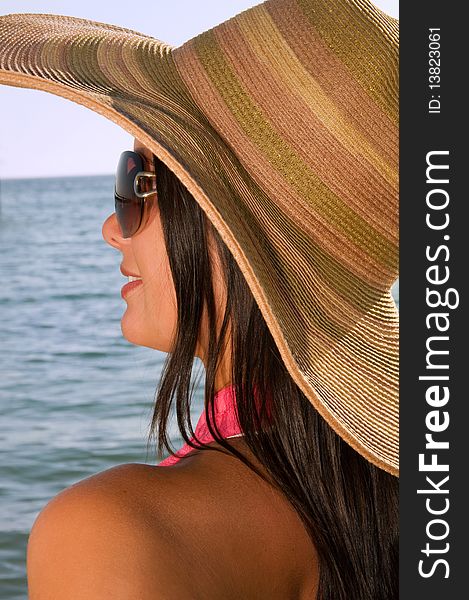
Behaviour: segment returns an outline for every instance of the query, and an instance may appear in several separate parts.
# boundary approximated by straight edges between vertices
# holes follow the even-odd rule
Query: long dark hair
[[[264,475],[245,456],[219,435],[213,416],[214,378],[230,326],[231,330],[232,377],[240,426],[248,447],[270,475],[271,481],[288,499],[303,521],[319,556],[319,577],[318,600],[390,600],[398,597],[398,479],[372,465],[341,439],[320,416],[293,380],[285,367],[273,338],[245,280],[232,255],[193,197],[179,180],[158,158],[154,157],[157,180],[158,203],[177,300],[178,320],[173,350],[167,356],[155,396],[156,400],[149,435],[157,439],[157,455],[162,458],[164,449],[173,454],[166,430],[171,410],[175,410],[178,425],[184,440],[195,448],[207,448],[203,443],[191,444],[190,439],[194,434],[190,418],[194,357],[204,305],[207,312],[209,327],[208,355],[204,358],[206,370],[205,391],[205,414],[209,429],[218,443],[265,479]],[[209,248],[210,238],[214,240],[224,273],[227,295],[225,315],[218,335]],[[212,446],[206,450],[224,451]]]

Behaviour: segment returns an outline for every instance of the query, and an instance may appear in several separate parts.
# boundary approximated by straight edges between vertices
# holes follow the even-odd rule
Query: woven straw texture
[[[398,21],[384,14],[367,0],[268,0],[176,47],[128,29],[66,16],[25,14],[0,16],[0,83],[42,90],[67,98],[105,116],[139,139],[179,177],[207,214],[234,255],[263,314],[291,376],[330,426],[368,461],[397,476],[398,472],[398,433],[399,319],[390,289],[398,274]]]

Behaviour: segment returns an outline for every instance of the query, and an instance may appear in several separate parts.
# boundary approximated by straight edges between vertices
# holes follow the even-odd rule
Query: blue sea
[[[101,235],[102,223],[113,211],[113,176],[4,180],[0,182],[0,523],[0,600],[23,600],[27,598],[26,549],[29,532],[38,513],[52,497],[75,482],[118,464],[132,462],[155,464],[156,459],[151,450],[147,454],[147,438],[154,397],[165,355],[157,351],[129,344],[121,335],[120,320],[126,307],[119,290],[126,281],[119,271],[121,253],[106,244]],[[199,382],[192,414],[194,426],[203,405],[203,377],[198,377]],[[175,448],[184,444],[173,421],[170,432]],[[194,374],[199,373],[203,367],[197,359]],[[393,290],[397,304],[399,291],[397,282]]]

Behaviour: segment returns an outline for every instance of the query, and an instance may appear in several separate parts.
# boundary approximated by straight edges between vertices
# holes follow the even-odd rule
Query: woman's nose
[[[122,231],[117,221],[116,215],[114,211],[104,222],[102,228],[102,235],[105,241],[110,245],[120,250],[122,246],[130,242],[130,238],[123,238]]]

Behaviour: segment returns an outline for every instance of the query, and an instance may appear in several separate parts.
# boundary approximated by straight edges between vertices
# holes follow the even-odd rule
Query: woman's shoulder
[[[211,451],[200,451],[171,467],[161,467],[134,463],[117,466],[81,481],[56,496],[41,512],[32,530],[28,547],[28,580],[36,577],[45,560],[38,558],[39,548],[47,544],[47,538],[54,537],[55,552],[61,555],[62,564],[57,575],[61,579],[74,562],[77,574],[89,572],[90,564],[94,565],[93,581],[117,577],[133,590],[147,588],[148,597],[156,598],[156,589],[164,590],[163,596],[175,597],[234,598],[302,598],[303,591],[315,585],[317,578],[317,563],[315,550],[298,516],[285,498],[234,457]],[[118,573],[101,573],[109,565]],[[77,565],[77,554],[85,564]],[[65,561],[64,550],[72,555]],[[241,447],[244,442],[236,440],[236,445]],[[30,575],[29,554],[32,558]]]
[[[36,518],[28,539],[27,558],[28,597],[35,600],[58,598],[96,600],[109,597],[126,599],[137,597],[143,600],[158,598],[155,590],[166,589],[179,594],[177,589],[172,589],[164,552],[166,545],[159,533],[157,515],[152,516],[145,506],[145,489],[143,471],[151,467],[144,465],[125,464],[117,466],[82,480],[64,490],[49,501]],[[141,485],[142,499],[138,500],[137,485]]]

